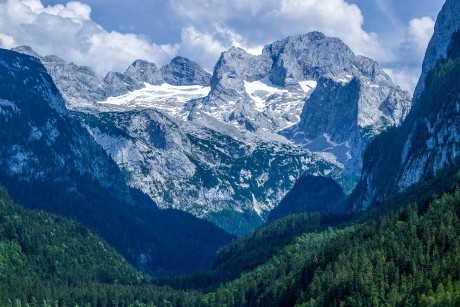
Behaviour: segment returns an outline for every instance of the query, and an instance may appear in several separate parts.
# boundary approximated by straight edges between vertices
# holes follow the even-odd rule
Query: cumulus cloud
[[[211,71],[220,54],[232,46],[241,47],[254,54],[260,53],[264,45],[291,35],[306,33],[312,31],[321,31],[327,35],[341,38],[356,53],[377,60],[404,89],[412,90],[418,78],[425,49],[433,31],[434,21],[428,17],[413,19],[406,26],[397,19],[388,0],[375,0],[381,10],[393,26],[390,36],[381,36],[363,30],[364,18],[359,7],[344,0],[235,0],[231,1],[215,0],[167,0],[168,9],[158,14],[156,22],[168,21],[171,27],[166,44],[155,44],[145,36],[108,31],[91,19],[91,7],[80,2],[68,2],[64,5],[44,6],[40,0],[0,0],[0,47],[9,48],[20,45],[29,45],[42,55],[55,54],[70,62],[93,67],[100,76],[111,70],[122,71],[134,60],[140,58],[162,65],[175,55],[187,56]]]
[[[421,17],[423,18],[418,18],[410,20],[409,26],[407,30],[407,44],[409,45],[408,49],[410,49],[418,53],[419,56],[423,56],[430,40],[434,32],[435,21],[428,17]]]
[[[151,42],[145,37],[133,34],[125,34],[107,31],[91,19],[91,7],[76,1],[69,2],[65,5],[57,5],[44,7],[40,0],[8,0],[0,4],[0,47],[9,48],[20,45],[29,45],[42,55],[55,54],[68,61],[74,62],[80,65],[87,65],[93,67],[99,75],[103,75],[110,70],[123,71],[136,59],[141,58],[160,64],[164,64],[176,53],[177,47],[168,45],[160,46]]]
[[[170,0],[170,8],[185,21],[183,21],[188,27],[193,26],[194,33],[198,32],[213,39],[214,46],[219,45],[225,50],[233,44],[255,52],[268,43],[290,35],[301,34],[313,31],[321,31],[327,35],[339,37],[347,43],[356,53],[375,58],[386,58],[390,55],[380,45],[376,34],[364,31],[362,27],[364,20],[360,10],[356,5],[350,4],[343,0],[262,0],[244,1],[240,0],[230,1],[212,0],[208,1],[200,0],[183,1],[179,0]],[[232,39],[219,38],[223,24],[229,33],[237,33],[236,38]],[[185,36],[187,32],[182,35],[183,41],[182,45],[186,48],[184,40],[191,41]],[[209,57],[216,53],[215,48],[211,48],[209,52]],[[189,50],[180,50],[187,53]]]
[[[211,34],[207,33],[203,33],[198,31],[192,26],[182,29],[181,36],[181,40],[180,53],[196,61],[202,65],[206,70],[210,71],[212,68],[212,63],[216,61],[222,51],[224,51],[228,46],[214,38]]]
[[[374,33],[369,33],[363,29],[364,19],[359,7],[344,0],[254,0],[250,1],[242,0],[227,1],[215,0],[169,0],[170,8],[182,20],[183,26],[180,48],[178,52],[195,59],[201,64],[208,67],[211,59],[216,59],[221,52],[234,45],[257,52],[263,45],[290,35],[301,34],[311,31],[321,31],[327,35],[341,38],[355,53],[369,57],[379,62],[402,88],[412,91],[418,79],[425,50],[434,28],[434,21],[428,17],[413,19],[407,26],[397,19],[388,0],[375,1],[396,30],[394,35],[383,38]]]
[[[212,32],[208,31],[202,32],[191,26],[182,29],[181,36],[181,43],[179,47],[178,52],[200,63],[206,70],[211,71],[216,61],[222,52],[233,46],[244,48],[248,52],[256,55],[261,53],[263,46],[250,47],[239,34],[221,25],[215,25]]]
[[[434,30],[435,21],[428,17],[411,19],[406,28],[402,28],[401,31],[403,34],[400,39],[386,42],[389,49],[393,50],[394,56],[392,60],[387,62],[382,63],[387,67],[387,71],[394,81],[403,88],[412,92],[415,88],[421,73],[421,67],[427,46],[433,34]]]

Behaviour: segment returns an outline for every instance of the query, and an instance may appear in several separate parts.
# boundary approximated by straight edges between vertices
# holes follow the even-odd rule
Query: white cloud
[[[401,28],[400,30],[403,35],[398,39],[387,40],[385,45],[393,52],[393,58],[389,61],[383,61],[383,65],[387,67],[387,71],[395,83],[401,86],[402,88],[413,92],[418,81],[421,72],[421,68],[426,49],[434,31],[435,21],[428,17],[411,19],[406,28]]]
[[[421,68],[412,68],[406,67],[402,69],[400,68],[393,69],[387,68],[385,70],[391,78],[395,84],[399,85],[402,89],[410,91],[412,94],[417,83],[421,73]]]
[[[9,49],[13,47],[14,47],[14,41],[13,37],[0,33],[0,47]]]
[[[141,58],[154,62],[160,65],[165,63],[177,52],[177,47],[166,45],[162,46],[152,43],[145,37],[133,34],[124,34],[116,32],[108,32],[95,22],[91,20],[91,9],[88,5],[77,2],[69,2],[65,5],[57,5],[44,7],[40,0],[8,0],[0,5],[0,47],[7,48],[20,45],[29,45],[41,55],[56,54],[65,60],[93,67],[99,75],[103,75],[110,70],[123,71],[136,59]]]
[[[249,53],[257,55],[261,53],[263,46],[248,47],[241,35],[221,25],[218,24],[213,27],[214,31],[212,33],[208,32],[201,32],[192,26],[182,29],[181,36],[181,43],[178,52],[188,57],[201,64],[207,71],[212,71],[214,65],[222,52],[233,46],[244,48]]]
[[[229,46],[226,46],[221,42],[213,38],[211,34],[199,32],[192,26],[182,29],[181,38],[181,42],[180,53],[200,63],[203,67],[209,71],[212,70],[212,65],[218,58],[221,52],[225,50]]]
[[[260,53],[262,46],[290,35],[301,34],[313,31],[321,31],[327,35],[341,38],[355,53],[367,56],[378,61],[404,89],[412,90],[417,80],[427,43],[433,32],[434,21],[428,17],[413,19],[406,25],[397,20],[389,0],[375,0],[381,9],[392,22],[392,36],[378,36],[363,29],[364,19],[359,7],[344,0],[235,0],[231,1],[215,0],[168,0],[169,10],[160,13],[159,20],[166,20],[175,22],[170,33],[177,31],[181,36],[160,45],[153,43],[146,37],[133,34],[124,34],[105,30],[91,18],[91,7],[79,2],[75,2],[45,7],[40,0],[0,0],[0,47],[9,48],[19,45],[29,45],[41,54],[56,54],[65,60],[93,67],[100,76],[110,70],[123,71],[135,59],[140,58],[154,62],[158,65],[164,64],[172,57],[178,54],[188,57],[196,61],[208,70],[212,70],[220,54],[232,46],[241,47],[254,54]]]
[[[367,56],[373,58],[385,58],[389,56],[381,46],[376,34],[364,31],[362,27],[364,22],[364,18],[358,6],[346,2],[342,0],[330,0],[326,1],[320,0],[283,0],[279,16],[283,25],[283,34],[288,35],[293,28],[297,33],[303,33],[314,30],[322,32],[329,36],[335,36],[341,38],[344,42],[350,46],[355,53]]]
[[[208,53],[208,57],[201,54],[203,58],[215,57],[218,44],[221,52],[230,47],[229,43],[255,52],[259,51],[263,45],[290,35],[301,34],[313,31],[321,31],[327,35],[339,37],[347,43],[356,53],[361,54],[374,58],[386,58],[390,55],[380,46],[377,35],[363,31],[363,17],[360,10],[356,5],[352,5],[343,0],[255,0],[251,1],[241,0],[230,1],[212,0],[208,1],[200,0],[185,1],[177,0],[170,0],[170,6],[175,13],[181,17],[187,25],[186,29],[193,27],[194,31],[207,35],[213,42],[213,48],[209,49],[203,48],[203,52]],[[182,47],[181,52],[190,57],[186,44],[190,39],[185,36],[190,31],[182,31]],[[222,29],[231,34],[232,40],[225,36]]]
[[[424,55],[425,51],[430,40],[434,32],[435,21],[428,17],[419,18],[413,19],[409,22],[409,26],[407,30],[407,40],[409,44],[413,47],[412,49],[416,51],[420,55]]]

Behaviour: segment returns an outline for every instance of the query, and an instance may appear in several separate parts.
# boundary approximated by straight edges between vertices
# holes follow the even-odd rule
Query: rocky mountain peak
[[[200,102],[195,103],[195,108],[209,113],[218,114],[219,119],[245,130],[252,131],[268,131],[279,133],[300,146],[310,150],[331,153],[339,163],[356,175],[360,172],[362,152],[370,139],[390,126],[399,125],[411,107],[410,94],[402,90],[392,82],[390,78],[376,62],[363,56],[358,56],[340,39],[327,36],[319,32],[312,32],[304,34],[292,36],[265,46],[261,55],[252,55],[240,48],[234,47],[222,53],[215,67],[211,82],[211,93]],[[349,115],[345,118],[333,118],[340,117],[344,112]]]
[[[40,55],[33,50],[30,46],[24,45],[23,46],[19,46],[12,49],[12,51],[15,51],[24,54],[29,55],[36,58],[40,59],[41,57]]]
[[[355,65],[356,57],[349,47],[338,38],[328,37],[319,32],[313,32],[301,35],[291,36],[283,40],[275,42],[265,47],[262,53],[273,59],[273,67],[270,76],[270,81],[277,85],[282,86],[290,85],[302,80],[309,79],[317,79],[321,76],[336,76],[344,72],[348,72],[352,73]]]
[[[166,65],[161,68],[161,72],[162,76],[166,83],[177,86],[186,85],[202,85],[206,86],[210,84],[211,75],[202,68],[201,66],[185,57],[178,56],[173,58],[170,63]]]
[[[122,95],[130,91],[134,91],[143,87],[142,83],[130,76],[119,72],[114,72],[110,71],[103,79],[105,90],[112,96],[117,96]]]
[[[253,55],[250,54],[243,49],[238,47],[232,47],[227,51],[223,52],[215,66],[211,82],[212,89],[216,87],[218,83],[226,83],[230,84],[235,83],[241,85],[241,81],[254,81],[262,78],[269,72],[271,65],[270,61],[268,59]]]
[[[161,85],[164,81],[160,71],[155,64],[144,60],[137,60],[131,64],[125,72],[124,75],[133,79],[141,83],[146,83],[154,85]]]

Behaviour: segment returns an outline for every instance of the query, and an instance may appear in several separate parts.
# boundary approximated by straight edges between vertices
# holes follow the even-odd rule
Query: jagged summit
[[[110,72],[103,78],[104,87],[107,92],[107,96],[119,96],[131,91],[137,90],[143,87],[143,83],[135,79],[129,75],[117,72]]]
[[[24,54],[29,55],[36,58],[40,59],[41,57],[40,55],[33,50],[30,46],[24,45],[23,46],[19,46],[12,49],[14,51]]]
[[[67,107],[71,109],[86,110],[98,110],[97,102],[104,101],[110,97],[120,96],[145,87],[145,84],[156,85],[167,83],[174,86],[196,85],[205,86],[209,86],[210,74],[205,71],[196,63],[184,57],[175,57],[170,64],[164,66],[160,69],[153,63],[139,59],[133,62],[124,73],[118,72],[108,72],[106,76],[102,79],[98,77],[92,68],[85,66],[81,66],[66,62],[62,59],[55,55],[41,56],[28,46],[19,46],[12,50],[38,58],[46,68],[64,97],[67,103]]]
[[[170,63],[164,66],[160,69],[163,78],[166,83],[177,86],[190,85],[199,85],[208,86],[210,82],[211,75],[202,68],[201,66],[185,57],[178,56],[173,58]]]
[[[319,32],[311,32],[306,34],[292,36],[265,46],[260,56],[252,55],[240,48],[233,47],[222,53],[215,67],[211,81],[211,92],[207,97],[191,105],[191,113],[204,111],[222,121],[233,125],[243,130],[278,132],[302,147],[331,154],[343,165],[357,175],[360,171],[362,152],[370,138],[392,125],[399,125],[410,109],[410,94],[400,89],[376,62],[363,56],[358,56],[340,39],[327,36]],[[201,122],[206,121],[206,117],[192,116]],[[350,115],[345,118],[340,117],[344,113]]]
[[[154,85],[160,85],[166,81],[163,79],[160,71],[155,64],[144,60],[137,60],[133,62],[125,72],[124,75],[130,77],[138,82],[142,83],[146,83]]]
[[[263,50],[263,56],[270,58],[273,62],[270,74],[270,81],[277,85],[284,86],[294,84],[299,81],[307,79],[313,79],[317,80],[320,76],[335,76],[346,73],[352,74],[356,74],[357,61],[356,57],[349,47],[338,38],[328,37],[319,32],[311,32],[306,34],[286,37],[286,39],[275,42],[267,46]]]

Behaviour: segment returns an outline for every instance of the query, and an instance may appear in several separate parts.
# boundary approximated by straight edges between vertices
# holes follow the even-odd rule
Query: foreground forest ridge
[[[161,208],[141,188],[128,184],[124,178],[148,174],[148,169],[140,167],[139,172],[128,175],[128,170],[120,168],[103,146],[109,134],[121,144],[141,144],[140,139],[164,149],[169,137],[192,141],[205,153],[207,149],[228,164],[231,150],[241,156],[247,149],[244,144],[223,134],[204,129],[207,138],[212,136],[218,143],[183,134],[181,126],[160,112],[129,111],[129,121],[115,112],[86,115],[66,109],[65,100],[42,63],[51,59],[34,57],[7,50],[0,50],[0,223],[0,306],[267,306],[460,306],[460,23],[458,16],[460,0],[447,0],[440,14],[425,59],[424,68],[410,111],[400,125],[381,124],[371,139],[359,134],[359,145],[369,142],[362,159],[362,173],[354,190],[350,194],[343,193],[344,181],[336,182],[336,165],[308,156],[318,174],[306,173],[299,178],[277,207],[265,214],[268,222],[239,238],[223,231],[229,229],[240,236],[261,223],[261,217],[256,215],[259,205],[239,211],[224,210],[214,219],[202,220],[188,212]],[[258,143],[262,148],[245,161],[262,169],[273,146],[279,150],[277,173],[286,159],[291,167],[302,164],[290,146],[277,141]],[[136,79],[135,68],[149,69],[151,76],[162,73],[161,79],[171,79],[172,64],[160,70],[143,61],[130,68],[132,86],[142,89],[143,83]],[[338,95],[349,88],[359,88],[358,80],[338,81],[320,79],[320,83],[332,84]],[[186,59],[178,58],[174,62],[190,65],[197,73],[200,84],[206,84],[211,77]],[[261,58],[251,58],[235,48],[221,56],[220,65],[225,66],[225,57],[240,56],[260,64]],[[132,122],[150,125],[147,133],[122,130]],[[112,90],[120,90],[117,78],[128,80],[126,75],[111,73]],[[212,171],[202,168],[198,175],[218,183]],[[225,180],[237,176],[251,179],[252,174],[233,170]],[[321,33],[313,32],[305,36],[324,39]],[[235,228],[239,219],[244,230],[240,234]],[[320,94],[312,94],[313,100],[321,101]],[[324,173],[332,173],[329,178],[317,177]],[[359,92],[346,92],[350,99]],[[206,208],[195,205],[197,212]],[[186,82],[175,77],[172,82]],[[253,120],[252,113],[243,115]],[[97,144],[91,137],[100,138]]]
[[[442,178],[434,178],[417,186],[367,213],[343,220],[340,226],[330,227],[337,223],[336,219],[315,214],[302,213],[290,215],[256,230],[248,237],[234,242],[219,253],[212,271],[187,277],[163,280],[154,280],[137,272],[101,239],[76,223],[49,214],[29,212],[12,203],[3,189],[1,196],[1,241],[0,294],[2,306],[18,306],[22,304],[49,306],[129,306],[335,306],[387,305],[457,306],[460,302],[460,195],[460,167],[441,173]],[[440,197],[436,195],[447,186],[436,186],[437,181],[446,184],[451,192]],[[421,199],[419,204],[405,202],[405,199]]]

